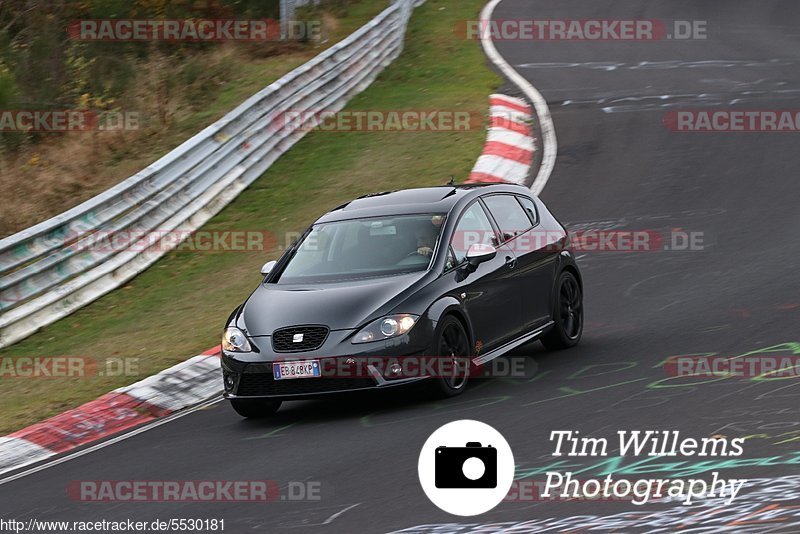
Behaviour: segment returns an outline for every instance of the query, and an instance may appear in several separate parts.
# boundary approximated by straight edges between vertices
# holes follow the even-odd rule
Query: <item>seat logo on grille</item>
[[[298,334],[294,334],[292,339],[293,343],[299,343],[303,342],[304,336],[304,334],[302,333],[296,333]]]

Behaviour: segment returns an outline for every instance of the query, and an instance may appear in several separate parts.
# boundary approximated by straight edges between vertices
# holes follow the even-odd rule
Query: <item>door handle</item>
[[[506,256],[505,260],[505,265],[510,269],[514,269],[516,265],[517,260],[516,257],[510,256]]]

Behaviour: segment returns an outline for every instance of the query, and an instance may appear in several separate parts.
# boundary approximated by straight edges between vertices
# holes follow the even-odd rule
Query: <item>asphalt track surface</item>
[[[514,452],[518,470],[539,481],[538,471],[554,463],[550,430],[578,430],[583,436],[612,437],[617,430],[680,430],[683,437],[748,436],[743,457],[752,465],[718,463],[716,468],[697,458],[671,459],[680,466],[658,467],[664,459],[629,467],[643,458],[626,458],[615,471],[621,477],[707,476],[715,469],[724,477],[770,479],[800,474],[800,381],[667,379],[660,362],[672,355],[711,353],[733,356],[800,341],[800,255],[797,170],[800,157],[797,133],[674,133],[662,123],[666,111],[678,109],[800,109],[800,6],[794,1],[715,0],[693,1],[503,0],[494,18],[708,20],[707,40],[643,42],[497,42],[500,53],[542,92],[550,107],[559,141],[558,163],[541,197],[561,219],[576,228],[703,232],[704,250],[636,252],[584,252],[580,260],[585,279],[587,322],[582,344],[574,350],[550,354],[536,344],[515,354],[530,358],[531,379],[485,379],[456,399],[435,404],[411,392],[286,404],[272,422],[244,422],[223,402],[111,446],[0,486],[0,518],[70,520],[204,518],[225,518],[227,532],[273,531],[383,532],[427,524],[448,524],[442,531],[454,531],[458,526],[585,515],[604,517],[624,511],[672,510],[690,526],[714,525],[727,514],[723,506],[707,519],[673,503],[636,507],[627,502],[506,502],[477,519],[447,516],[427,500],[417,480],[417,458],[423,442],[438,426],[459,418],[481,419],[504,433]],[[320,481],[320,501],[255,503],[80,503],[65,496],[67,483],[77,480],[249,480]],[[800,530],[799,501],[772,503],[767,489],[763,502],[782,514],[765,523],[727,526],[741,532]],[[583,479],[600,475],[602,458],[572,458],[568,461]],[[783,345],[776,353],[789,354],[800,345]],[[644,530],[656,527],[650,518],[637,526]]]

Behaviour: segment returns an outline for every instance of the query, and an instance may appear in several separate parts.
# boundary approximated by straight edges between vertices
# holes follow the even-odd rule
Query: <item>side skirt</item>
[[[537,338],[555,324],[552,320],[542,326],[515,339],[485,354],[475,358],[472,360],[474,365],[482,365],[487,363],[526,343],[532,341]]]

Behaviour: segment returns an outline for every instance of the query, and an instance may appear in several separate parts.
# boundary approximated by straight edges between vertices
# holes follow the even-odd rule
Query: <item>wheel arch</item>
[[[556,301],[558,297],[558,282],[560,277],[563,272],[570,272],[576,279],[581,292],[582,294],[584,290],[582,275],[579,268],[572,253],[568,251],[563,251],[559,257],[559,264],[555,272],[555,275],[553,279],[553,290],[551,299],[551,317],[554,318],[555,314]]]
[[[554,278],[554,287],[557,282],[562,272],[567,271],[574,275],[582,291],[583,287],[583,282],[581,273],[579,268],[572,253],[568,251],[563,251],[559,257],[559,265]]]
[[[439,300],[428,310],[429,319],[435,323],[435,329],[438,330],[438,325],[446,316],[451,315],[455,317],[461,323],[464,328],[468,338],[470,347],[474,348],[474,334],[471,322],[468,315],[459,300],[451,296],[447,296]]]

